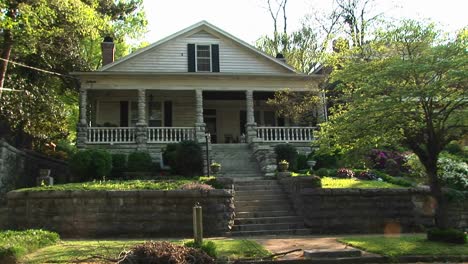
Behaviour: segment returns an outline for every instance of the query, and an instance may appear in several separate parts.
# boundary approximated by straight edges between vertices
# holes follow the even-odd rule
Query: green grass
[[[1,258],[7,258],[18,259],[23,256],[38,249],[57,243],[59,241],[59,237],[57,233],[41,230],[27,230],[23,231],[0,231],[0,263],[7,260]]]
[[[327,177],[323,177],[322,180],[322,188],[402,188],[404,187],[398,185],[382,181],[373,181],[353,179],[342,179]]]
[[[163,180],[132,180],[126,181],[108,180],[104,181],[100,180],[96,180],[91,182],[73,183],[64,184],[49,186],[44,186],[20,189],[17,191],[49,191],[53,190],[58,191],[88,191],[95,190],[93,191],[108,190],[174,190],[179,189],[182,185],[193,182],[201,182],[209,184],[213,181],[214,177],[209,178],[207,177],[200,177],[198,178],[178,178]]]
[[[417,235],[402,235],[399,237],[371,236],[355,236],[338,239],[341,242],[366,251],[391,257],[395,257],[409,255],[419,255],[440,256],[455,255],[453,256],[468,255],[468,246],[464,245],[427,241],[425,234],[419,234]]]
[[[51,263],[71,263],[89,258],[95,255],[110,258],[117,258],[120,252],[124,250],[128,250],[134,245],[145,242],[142,240],[109,240],[97,241],[71,240],[69,241],[63,241],[56,245],[44,248],[26,256],[22,261],[28,264]],[[230,259],[259,257],[263,257],[271,254],[257,243],[249,240],[210,240],[215,242],[219,257],[229,257]],[[170,241],[182,245],[184,240]]]

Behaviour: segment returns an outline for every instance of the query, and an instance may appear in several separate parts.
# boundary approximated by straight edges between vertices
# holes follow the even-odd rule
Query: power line
[[[41,72],[68,78],[77,79],[76,77],[69,75],[62,74],[60,73],[47,70],[31,66],[21,63],[5,59],[1,58],[0,59],[0,60],[16,65],[26,68],[27,68]]]

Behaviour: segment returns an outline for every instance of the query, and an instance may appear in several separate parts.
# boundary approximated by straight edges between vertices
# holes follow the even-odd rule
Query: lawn
[[[20,258],[25,255],[38,249],[57,243],[59,240],[59,236],[55,233],[42,230],[27,230],[23,231],[0,231],[0,260],[7,262],[6,258],[11,258],[16,259]]]
[[[92,256],[100,256],[110,258],[117,258],[120,252],[130,249],[133,245],[144,242],[144,240],[104,240],[100,241],[84,240],[71,240],[69,241],[63,241],[55,245],[44,248],[28,255],[22,259],[23,263],[31,264],[48,263],[71,263],[90,258]],[[259,257],[264,257],[271,254],[257,243],[249,240],[211,240],[216,244],[219,257],[228,257],[231,259]],[[184,240],[170,241],[179,244],[183,244]],[[102,259],[100,263],[105,263]]]
[[[379,181],[359,180],[354,178],[350,179],[343,179],[328,177],[324,177],[320,180],[322,180],[322,188],[403,188],[402,186],[390,183],[383,181]]]
[[[97,180],[89,182],[75,183],[62,184],[50,186],[44,186],[20,189],[17,191],[49,191],[53,190],[58,191],[77,191],[81,190],[85,191],[114,190],[173,190],[180,189],[181,186],[188,183],[195,182],[210,183],[216,178],[212,177],[186,178],[176,177],[172,179],[158,180],[130,180],[126,181],[110,180]]]
[[[451,255],[455,256],[468,255],[468,246],[466,245],[442,243],[440,242],[426,241],[426,234],[418,234],[416,235],[402,235],[398,237],[372,236],[355,236],[338,239],[338,241],[369,252],[392,257],[396,257],[409,255],[447,256]]]

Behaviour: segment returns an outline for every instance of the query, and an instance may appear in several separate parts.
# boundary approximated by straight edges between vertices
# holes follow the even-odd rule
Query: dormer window
[[[188,72],[220,72],[219,65],[219,44],[188,44],[187,48],[188,60]]]
[[[211,72],[211,49],[210,45],[196,45],[196,66],[197,72]]]

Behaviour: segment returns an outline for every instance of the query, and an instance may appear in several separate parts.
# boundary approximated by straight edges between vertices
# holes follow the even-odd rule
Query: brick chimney
[[[114,62],[115,46],[112,37],[107,36],[101,44],[102,54],[102,66],[104,66],[110,63]]]
[[[286,60],[283,54],[279,53],[276,55],[276,59],[277,59],[282,62],[285,63],[286,63]]]

